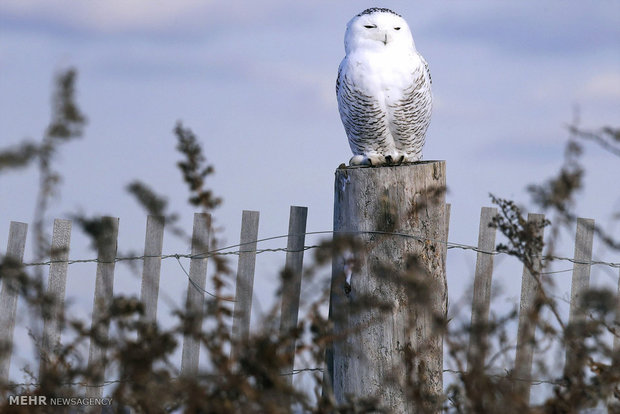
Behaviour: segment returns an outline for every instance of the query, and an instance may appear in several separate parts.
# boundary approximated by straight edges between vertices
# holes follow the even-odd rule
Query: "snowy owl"
[[[386,8],[370,8],[353,17],[347,25],[345,36],[345,56],[339,67],[336,89],[339,111],[354,156],[350,159],[350,165],[380,165],[419,161],[422,157],[422,150],[425,140],[425,134],[430,121],[432,104],[431,78],[427,62],[416,50],[412,35],[406,21],[396,13]]]

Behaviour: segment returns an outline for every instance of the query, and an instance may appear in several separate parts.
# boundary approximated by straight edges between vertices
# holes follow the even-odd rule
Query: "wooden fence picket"
[[[619,270],[618,279],[618,285],[616,301],[616,305],[615,324],[616,334],[614,335],[613,348],[613,352],[617,360],[616,362],[616,366],[620,367],[620,272]]]
[[[305,207],[291,206],[290,213],[287,249],[285,264],[285,276],[282,282],[282,297],[280,327],[280,331],[281,335],[286,335],[297,327],[301,288],[306,227],[308,209]],[[294,368],[295,350],[295,341],[292,339],[285,352],[288,358],[287,362],[288,364],[283,373],[286,374],[291,374]],[[288,381],[292,384],[292,375],[288,375]]]
[[[496,208],[483,207],[481,211],[479,228],[478,247],[473,290],[473,295],[471,319],[471,327],[467,358],[467,362],[468,370],[484,365],[484,349],[486,345],[487,326],[490,306],[492,278],[494,261],[494,254],[490,254],[495,250],[496,228],[490,226],[494,217],[496,216],[498,212]]]
[[[589,289],[590,273],[592,256],[592,252],[594,232],[594,219],[577,218],[577,222],[574,251],[574,259],[571,289],[571,295],[569,317],[569,325],[571,330],[577,337],[581,337],[585,334],[585,330],[583,326],[586,320],[586,314],[582,306],[581,301],[583,293]],[[571,376],[582,370],[584,361],[578,361],[581,354],[579,350],[583,341],[573,337],[566,346],[565,375]]]
[[[8,381],[10,368],[12,346],[18,295],[19,289],[16,283],[12,278],[17,278],[19,269],[11,267],[7,269],[2,281],[2,289],[0,293],[0,331],[2,334],[0,341],[0,382],[4,382]],[[24,254],[28,225],[24,223],[15,222],[11,222],[10,225],[6,257],[17,265],[22,263]]]
[[[64,309],[66,286],[68,263],[70,247],[72,224],[71,220],[54,219],[51,249],[51,260],[47,290],[48,294],[52,297],[50,316],[51,317],[44,319],[44,323],[41,354],[39,370],[41,376],[49,360],[54,357],[55,349],[59,346],[62,327],[61,322],[64,317]]]
[[[144,256],[141,290],[141,300],[144,305],[144,321],[152,323],[156,322],[161,266],[161,257],[162,253],[165,218],[161,216],[156,216],[148,215],[147,222],[145,239]]]
[[[517,338],[517,346],[515,360],[515,365],[513,373],[515,380],[515,390],[522,398],[525,403],[529,402],[530,397],[531,385],[530,381],[535,343],[535,322],[531,319],[536,306],[536,299],[539,294],[539,281],[542,258],[542,251],[537,251],[532,259],[532,269],[535,274],[532,274],[525,264],[523,268]],[[538,214],[528,213],[528,223],[533,223],[539,231],[534,235],[541,238],[544,232],[542,225],[544,218],[544,214]]]
[[[119,219],[111,217],[102,217],[101,222],[101,234],[97,236],[98,258],[92,316],[92,327],[96,327],[96,337],[104,341],[108,339],[109,331],[109,321],[104,321],[113,297],[114,274],[117,249],[117,243]],[[99,344],[91,337],[89,352],[88,367],[94,378],[102,382],[105,378],[105,357],[106,349]],[[103,394],[103,386],[88,386],[85,390],[85,396],[93,398],[101,398]]]
[[[184,336],[182,352],[181,372],[181,376],[195,375],[198,371],[200,343],[194,334],[200,331],[202,325],[204,308],[204,302],[207,268],[207,262],[210,243],[211,219],[210,214],[202,213],[195,213],[194,218],[192,244],[192,257],[190,264],[188,287],[186,305],[186,312],[193,320],[194,325],[189,333]]]
[[[108,338],[110,327],[106,317],[114,296],[114,279],[119,223],[119,218],[103,217],[100,224],[104,232],[96,241],[98,253],[91,326],[96,327],[89,349],[88,367],[93,376],[92,383],[85,387],[83,395],[88,398],[101,398],[104,392],[106,351],[104,343]],[[180,373],[182,377],[198,375],[201,343],[196,334],[201,331],[205,306],[207,266],[211,241],[211,215],[197,212],[194,217],[185,311],[188,318],[183,340]],[[497,229],[490,225],[498,212],[498,208],[482,207],[480,217],[471,316],[471,326],[467,357],[467,370],[482,369],[485,365],[496,237]],[[292,385],[295,362],[296,341],[292,334],[298,325],[308,209],[291,205],[286,254],[281,293],[280,336],[291,338],[282,354],[287,359],[281,375]],[[587,317],[581,302],[584,293],[589,289],[595,221],[580,217],[577,221],[574,250],[569,318],[565,354],[564,377],[571,377],[584,370],[584,361],[580,359],[585,334],[582,330]],[[523,266],[515,364],[509,379],[513,381],[513,389],[525,403],[529,403],[532,381],[532,365],[535,348],[537,306],[540,299],[540,284],[547,275],[542,274],[542,250],[533,253],[532,267]],[[42,379],[49,361],[54,360],[60,342],[63,323],[72,225],[70,220],[55,219],[53,231],[47,291],[52,299],[50,312],[43,322],[39,374]],[[11,222],[6,257],[13,260],[17,265],[2,267],[0,305],[0,383],[8,383],[19,292],[19,287],[12,276],[18,276],[22,268],[28,224]],[[232,332],[232,345],[244,343],[249,337],[258,240],[259,211],[244,211],[242,215]],[[156,323],[164,233],[164,216],[147,216],[141,287],[141,298],[145,310],[143,318],[145,322]],[[349,330],[346,344],[340,339],[326,350],[324,393],[328,398],[335,398],[337,385],[341,396],[348,379],[356,376],[340,374],[339,383],[335,382],[337,369],[343,370],[346,349],[360,332]],[[353,315],[345,306],[350,299],[344,288],[344,258],[336,256],[333,265],[332,289],[329,312],[338,332],[345,332],[343,327]],[[434,236],[424,236],[427,243],[431,241],[441,243],[432,252],[444,253],[440,263],[445,267],[445,255],[449,246],[450,204],[440,204],[436,214],[440,220]],[[535,236],[543,237],[544,214],[528,214],[528,223],[539,229]],[[620,366],[620,335],[614,335],[612,369]],[[619,273],[617,304],[613,328],[620,331],[620,277]],[[607,398],[611,412],[620,406],[620,400],[610,393]],[[400,242],[418,229],[414,227],[394,236]],[[231,359],[238,359],[240,349],[232,346]],[[442,345],[439,340],[433,352],[441,353]],[[333,228],[339,231],[351,228],[344,225]],[[336,310],[345,309],[340,316],[331,314]],[[363,357],[376,363],[380,357]],[[342,220],[357,216],[343,213]],[[336,351],[339,355],[338,365],[334,362]],[[461,246],[471,250],[475,246]],[[376,230],[369,224],[370,231]]]
[[[242,217],[238,266],[236,282],[236,292],[233,318],[232,335],[234,344],[240,344],[248,339],[249,335],[253,290],[256,256],[259,220],[260,215],[258,211],[249,211],[243,210]],[[231,350],[233,359],[236,359],[239,349],[235,347]]]

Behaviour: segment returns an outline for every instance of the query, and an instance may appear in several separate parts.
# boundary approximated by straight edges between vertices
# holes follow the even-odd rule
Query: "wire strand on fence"
[[[217,299],[234,302],[233,299],[217,296],[200,287],[191,277],[180,259],[192,259],[207,258],[215,256],[236,255],[243,253],[253,253],[260,254],[270,252],[298,252],[327,247],[322,245],[309,245],[297,250],[290,250],[286,248],[267,248],[252,250],[238,250],[246,245],[288,238],[290,234],[285,234],[259,239],[245,243],[236,244],[195,254],[167,254],[159,256],[148,255],[120,257],[115,257],[113,262],[134,261],[157,256],[163,260],[174,258],[177,262],[193,287],[199,291]],[[308,235],[371,235],[405,237],[422,242],[445,244],[448,249],[457,249],[492,255],[508,254],[507,252],[495,250],[491,251],[480,249],[476,246],[453,242],[426,238],[405,233],[378,231],[353,231],[346,232],[324,231],[311,231],[303,234]],[[620,268],[620,263],[597,260],[582,261],[567,257],[547,255],[542,255],[543,260],[550,261],[554,260],[565,261],[576,264],[597,265],[602,265],[615,268]],[[82,263],[106,263],[96,259],[75,259],[63,261],[53,260],[38,262],[24,263],[23,266],[45,266],[57,263],[77,264]],[[504,378],[511,381],[528,382],[532,385],[548,384],[563,385],[562,380],[525,379],[496,374],[491,376],[498,378]],[[127,381],[122,379],[104,381],[95,385],[82,382],[75,382],[63,384],[69,386],[76,386],[99,387]],[[324,368],[304,368],[291,371],[280,375],[295,375],[306,372],[322,372]],[[541,272],[541,274],[556,274],[569,272],[574,269],[565,269],[555,271]],[[31,383],[11,383],[10,386],[38,386],[41,384]],[[446,369],[444,373],[463,374],[462,371]]]
[[[566,382],[560,379],[533,379],[519,378],[508,375],[496,374],[489,374],[490,377],[517,382],[526,382],[532,385],[537,385],[548,384],[561,386],[565,386]],[[95,384],[81,381],[70,382],[58,384],[64,386],[77,386],[93,388],[104,387],[110,385],[124,383],[134,382],[133,380],[121,379],[107,380]],[[309,367],[305,368],[295,369],[292,372],[282,373],[281,376],[288,376],[314,372],[324,372],[324,368],[320,367]],[[24,383],[12,383],[6,384],[10,387],[38,387],[42,385],[36,382]],[[463,371],[450,369],[444,369],[443,372],[446,373],[462,375],[467,373]],[[178,380],[178,377],[172,377],[171,380]]]
[[[243,253],[254,253],[259,254],[269,252],[296,252],[309,250],[324,247],[320,245],[314,245],[306,246],[302,249],[293,251],[286,248],[270,248],[251,250],[242,250],[226,251],[234,248],[238,248],[255,243],[259,243],[290,237],[289,233],[260,239],[244,243],[236,244],[195,254],[167,254],[159,256],[146,255],[122,257],[116,257],[113,262],[117,262],[141,260],[148,258],[159,257],[163,260],[173,258],[177,259],[184,258],[188,259],[207,258],[215,256],[236,255]],[[365,234],[402,237],[414,239],[423,242],[427,242],[444,244],[450,249],[470,250],[479,253],[492,255],[509,254],[507,252],[495,250],[491,251],[481,249],[476,246],[453,242],[426,238],[405,233],[378,231],[349,231],[345,232],[331,231],[314,231],[303,233],[306,235],[361,235]],[[575,264],[596,265],[604,265],[609,267],[620,268],[620,262],[610,262],[598,260],[585,261],[567,257],[550,255],[543,255],[542,259],[548,261],[558,260],[559,261],[567,261]],[[46,266],[55,263],[65,263],[69,265],[80,263],[109,263],[95,258],[93,259],[73,259],[64,261],[54,260],[36,262],[24,263],[23,266]],[[549,272],[544,272],[544,274],[550,274],[567,272],[573,270],[571,269]]]
[[[180,267],[187,277],[189,281],[193,288],[200,292],[208,295],[216,299],[217,299],[230,302],[236,302],[236,300],[216,295],[204,289],[197,284],[191,277],[189,273],[185,268],[182,263],[179,256],[178,258],[177,256],[177,260]]]
[[[134,382],[133,380],[119,378],[119,379],[101,381],[101,382],[95,384],[82,381],[67,382],[58,384],[64,386],[77,386],[93,388],[97,388],[115,384]],[[281,373],[280,376],[291,376],[309,372],[322,372],[325,370],[321,367],[309,367],[305,368],[294,369],[290,372]],[[12,383],[6,384],[10,387],[40,387],[42,384],[34,382],[26,383]],[[172,377],[171,380],[178,380],[180,377]]]
[[[190,259],[207,258],[215,256],[236,255],[243,253],[254,253],[259,254],[269,252],[299,252],[324,247],[320,245],[313,245],[305,246],[299,250],[290,250],[286,248],[267,248],[252,250],[238,250],[247,245],[265,242],[289,237],[289,234],[263,238],[248,242],[231,245],[195,254],[167,254],[159,256],[147,255],[138,256],[116,257],[113,262],[133,261],[159,257],[163,260],[172,258],[176,259],[180,267],[187,277],[193,288],[216,299],[235,303],[234,299],[218,296],[202,288],[197,284],[192,279],[180,260],[181,258]],[[395,236],[409,238],[422,242],[445,244],[448,250],[457,249],[492,255],[507,254],[507,252],[495,250],[491,251],[481,249],[476,246],[453,242],[426,238],[405,233],[380,231],[349,231],[345,232],[331,231],[311,231],[303,234],[307,235],[362,235],[367,234],[385,236]],[[598,260],[582,261],[566,257],[548,255],[542,256],[543,260],[550,261],[557,260],[570,262],[575,264],[598,265],[604,265],[609,267],[620,268],[620,263],[608,262]],[[64,263],[68,265],[80,263],[110,263],[96,258],[94,259],[74,259],[65,261],[53,260],[38,262],[24,263],[23,266],[46,266],[55,263]],[[540,272],[544,275],[560,274],[572,271],[572,269],[565,269],[556,271]],[[229,249],[238,249],[232,251]]]
[[[523,382],[528,383],[531,385],[537,385],[548,384],[561,386],[565,386],[566,382],[560,379],[535,379],[519,378],[512,376],[508,375],[494,374],[489,374],[489,377],[517,382]],[[448,369],[444,369],[443,372],[448,373],[462,375],[467,374],[464,371]]]

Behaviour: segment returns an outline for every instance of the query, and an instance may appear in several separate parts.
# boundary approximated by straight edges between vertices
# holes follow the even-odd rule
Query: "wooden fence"
[[[249,335],[254,273],[257,248],[259,211],[244,211],[242,217],[234,315],[232,330],[234,339],[245,339]],[[55,219],[54,223],[49,266],[48,292],[55,297],[57,306],[53,310],[51,318],[43,322],[42,355],[50,354],[60,339],[60,328],[57,322],[63,310],[65,295],[72,223],[68,220]],[[307,208],[292,206],[290,213],[285,265],[291,277],[284,279],[281,309],[281,331],[286,332],[297,325],[306,231]],[[478,246],[464,246],[477,251],[471,319],[472,327],[485,325],[489,315],[495,246],[496,229],[489,226],[498,210],[484,207],[481,211]],[[535,335],[535,329],[529,317],[539,286],[524,267],[522,282],[514,375],[525,398],[529,398]],[[164,218],[149,216],[147,222],[142,275],[141,298],[145,307],[144,319],[148,321],[156,321],[164,226]],[[569,322],[583,320],[587,317],[579,305],[580,296],[589,286],[594,228],[594,220],[580,218],[577,222],[573,266]],[[210,245],[210,215],[201,213],[194,216],[192,245],[186,305],[187,309],[201,309],[203,305],[207,270],[206,246]],[[97,323],[113,296],[114,274],[119,218],[105,217],[105,221],[111,230],[109,237],[99,244],[92,318],[93,323]],[[12,342],[19,293],[3,281],[0,296],[0,331],[6,341]],[[11,221],[6,256],[22,263],[28,225]],[[189,335],[184,338],[182,350],[181,375],[192,375],[198,371],[200,345],[196,339]],[[483,335],[471,335],[468,356],[469,367],[482,363],[477,350],[484,339]],[[0,382],[8,382],[11,353],[4,353],[0,358]],[[97,367],[94,361],[100,361],[103,351],[91,342],[89,353],[89,363],[94,369],[105,370],[102,366]],[[102,397],[103,387],[86,387],[87,397]],[[527,219],[532,222],[541,222],[545,216],[531,213]],[[616,335],[613,346],[614,352],[620,352],[620,339]],[[107,337],[109,328],[104,325],[101,334]],[[620,303],[619,299],[616,320],[620,322]],[[567,367],[573,354],[567,349]],[[290,359],[289,371],[293,372],[294,360]],[[534,265],[536,269],[542,266],[539,259]],[[447,242],[448,248],[463,246],[452,244]]]
[[[54,223],[49,266],[48,292],[54,299],[55,306],[50,313],[52,317],[44,321],[43,337],[41,343],[40,372],[44,367],[46,356],[52,355],[54,346],[60,339],[60,327],[58,322],[64,307],[72,224],[69,220],[56,219]],[[249,334],[259,216],[259,211],[244,211],[242,217],[241,237],[237,276],[233,334],[235,339],[246,339]],[[292,206],[290,212],[290,220],[286,260],[286,266],[291,276],[284,281],[281,323],[281,332],[288,332],[290,328],[297,325],[306,228],[307,208]],[[107,339],[109,326],[100,322],[113,296],[114,288],[114,272],[117,255],[118,218],[104,217],[103,222],[108,234],[98,245],[96,277],[92,316],[92,323],[101,327],[100,336]],[[164,229],[164,217],[148,216],[147,221],[141,289],[141,300],[144,304],[144,321],[156,321],[157,309]],[[207,271],[208,248],[210,239],[211,219],[210,214],[196,213],[194,217],[186,306],[187,311],[202,311],[204,302]],[[19,291],[3,282],[0,294],[0,330],[6,343],[12,344]],[[28,225],[24,223],[11,222],[6,256],[20,263],[23,261]],[[180,375],[194,375],[198,370],[200,344],[194,336],[186,335],[183,341]],[[103,377],[106,368],[100,364],[103,350],[91,341],[88,360],[89,368]],[[12,353],[1,353],[0,358],[0,382],[8,382]],[[85,387],[85,397],[102,398],[103,387]],[[290,360],[290,368],[292,372],[294,361]]]

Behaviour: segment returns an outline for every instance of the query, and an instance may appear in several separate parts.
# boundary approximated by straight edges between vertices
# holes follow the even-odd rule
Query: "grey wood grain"
[[[51,259],[52,263],[50,265],[47,292],[53,299],[51,304],[50,317],[44,319],[44,323],[40,364],[39,370],[40,374],[43,372],[48,361],[54,358],[55,350],[60,345],[61,326],[61,322],[64,317],[64,307],[66,291],[67,272],[70,247],[72,224],[70,220],[55,219],[53,229],[51,251]]]
[[[286,335],[297,327],[300,299],[303,265],[306,226],[308,207],[291,206],[290,211],[288,235],[286,260],[285,265],[284,277],[282,281],[282,299],[281,308],[280,331],[281,335]],[[295,340],[291,340],[285,350],[288,365],[284,370],[284,374],[291,374],[294,367],[295,351]],[[288,375],[287,378],[291,383],[292,375]]]
[[[257,211],[243,211],[241,224],[239,256],[236,283],[236,290],[232,329],[233,341],[236,346],[232,348],[232,356],[235,360],[238,354],[239,348],[243,342],[247,341],[249,336],[253,291],[255,269],[259,219],[260,213]]]
[[[119,219],[111,217],[102,217],[102,233],[98,241],[98,257],[92,317],[92,326],[98,338],[105,342],[109,336],[109,323],[106,319],[106,315],[112,302],[114,294],[113,288],[114,282],[115,261],[117,252],[117,243]],[[105,360],[106,350],[101,344],[91,338],[89,350],[88,366],[98,384],[102,383],[105,379]],[[85,389],[86,397],[101,398],[103,394],[103,386],[92,386]]]
[[[377,397],[388,412],[439,411],[436,404],[443,391],[443,337],[435,324],[435,320],[445,318],[447,310],[447,284],[445,270],[446,213],[445,194],[445,161],[427,161],[394,167],[368,168],[340,168],[335,173],[334,230],[339,234],[350,232],[365,246],[348,257],[336,257],[333,262],[331,304],[330,309],[336,338],[328,355],[327,365],[336,401],[344,402],[348,394],[358,397]],[[410,375],[420,391],[426,394],[428,407],[416,407],[404,391]],[[411,371],[405,358],[406,350],[414,351],[418,357]],[[372,234],[358,235],[365,231],[378,231],[410,234],[415,237]]]
[[[0,331],[3,335],[0,339],[0,382],[4,382],[8,381],[10,368],[11,356],[19,287],[16,281],[20,270],[20,266],[23,261],[28,225],[24,223],[16,222],[11,222],[5,260],[7,264],[5,273],[2,280],[2,288],[0,292]]]
[[[204,301],[207,270],[207,255],[210,243],[211,215],[204,213],[195,213],[194,218],[192,244],[192,257],[190,264],[189,276],[186,305],[186,312],[193,317],[193,324],[192,331],[184,336],[182,352],[181,375],[186,376],[196,374],[198,370],[200,347],[200,343],[195,334],[201,331],[204,311]]]
[[[564,370],[565,374],[570,377],[583,370],[585,361],[579,360],[582,354],[583,339],[586,335],[585,328],[583,325],[586,321],[586,314],[581,304],[581,300],[584,293],[589,289],[591,264],[587,263],[592,261],[592,253],[595,221],[591,219],[579,218],[577,220],[574,253],[574,259],[571,289],[571,295],[569,315],[569,329],[570,333],[568,343],[566,349],[565,366]]]
[[[163,239],[165,222],[165,218],[161,216],[156,216],[148,215],[147,222],[145,240],[144,256],[141,290],[141,300],[144,305],[144,321],[152,323],[156,322],[161,266],[161,258],[163,246]]]
[[[496,228],[490,226],[494,217],[497,215],[497,208],[483,207],[481,210],[478,241],[478,249],[482,251],[477,253],[473,292],[471,323],[471,330],[468,351],[468,369],[479,367],[484,365],[484,351],[486,342],[487,328],[490,305],[492,279],[494,260],[494,255],[483,252],[493,252],[495,249],[496,233]]]
[[[523,269],[517,338],[517,343],[514,372],[515,382],[515,390],[521,397],[526,404],[529,404],[531,385],[529,381],[531,378],[532,364],[535,345],[535,332],[536,324],[534,319],[535,305],[535,301],[539,294],[539,282],[541,266],[541,250],[533,260],[532,266],[533,274],[525,265]],[[543,231],[539,225],[544,221],[544,215],[530,213],[528,216],[528,222],[537,224],[539,231],[536,236],[543,237]]]

